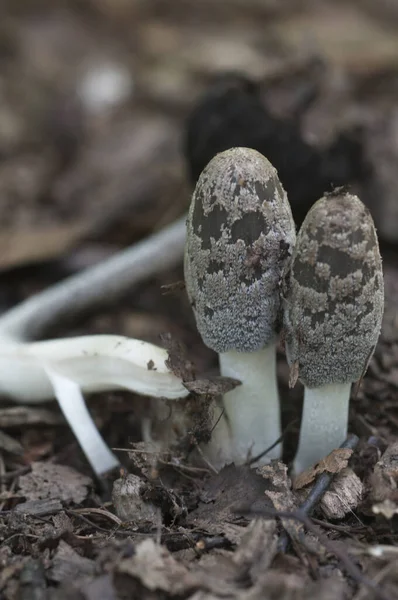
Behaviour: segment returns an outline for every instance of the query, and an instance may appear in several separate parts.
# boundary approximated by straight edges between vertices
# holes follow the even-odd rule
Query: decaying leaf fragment
[[[328,456],[321,460],[315,465],[306,470],[294,479],[294,489],[298,490],[303,488],[314,482],[317,476],[325,472],[336,474],[340,472],[347,467],[349,458],[350,458],[354,450],[347,448],[337,448],[331,452]]]
[[[128,575],[140,581],[143,586],[152,591],[157,590],[168,593],[173,596],[186,595],[189,591],[199,586],[198,578],[189,572],[187,568],[177,561],[164,546],[157,545],[152,539],[147,539],[136,546],[134,555],[130,558],[125,559],[120,562],[117,568],[117,572],[123,574]]]
[[[368,499],[371,504],[371,509],[374,514],[383,514],[387,519],[391,519],[398,511],[398,441],[388,446],[381,458],[376,464],[372,473],[369,479],[370,494]]]

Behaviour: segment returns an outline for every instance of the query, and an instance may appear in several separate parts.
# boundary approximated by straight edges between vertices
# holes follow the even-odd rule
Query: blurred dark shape
[[[352,183],[362,174],[361,144],[354,139],[341,135],[327,149],[317,149],[303,140],[298,118],[283,119],[272,116],[262,102],[259,85],[240,74],[226,74],[218,78],[210,87],[194,108],[187,121],[184,144],[184,151],[188,165],[191,182],[195,184],[202,170],[215,154],[233,147],[242,146],[255,149],[267,157],[277,170],[289,198],[296,224],[300,225],[312,204],[326,192],[335,187]]]
[[[48,114],[47,123],[48,136],[53,146],[57,159],[59,170],[61,171],[71,165],[75,160],[85,135],[85,117],[82,105],[78,97],[72,92],[65,92],[59,94],[54,98]]]

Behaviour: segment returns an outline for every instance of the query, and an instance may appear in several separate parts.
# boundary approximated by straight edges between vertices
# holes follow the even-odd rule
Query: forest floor
[[[0,400],[0,598],[6,600],[116,600],[121,599],[238,600],[349,600],[398,599],[398,211],[396,207],[398,144],[398,9],[394,1],[359,1],[261,0],[202,1],[142,0],[4,0],[0,9],[0,303],[2,311],[85,267],[90,267],[174,221],[186,211],[192,190],[182,146],[185,119],[216,73],[235,69],[263,82],[264,103],[281,119],[289,119],[308,90],[316,90],[315,97],[301,117],[302,138],[320,147],[347,129],[360,128],[364,150],[373,166],[372,181],[358,182],[379,228],[385,269],[386,309],[381,338],[368,371],[350,407],[350,432],[360,439],[354,450],[339,450],[302,479],[291,483],[288,469],[297,444],[302,388],[288,389],[288,369],[281,350],[278,365],[285,437],[284,459],[261,468],[228,466],[216,474],[209,465],[191,466],[186,450],[159,456],[141,441],[141,420],[150,414],[152,403],[133,394],[120,392],[86,398],[100,431],[124,467],[105,481],[96,481],[56,403],[23,406]],[[115,333],[159,343],[164,332],[185,347],[186,356],[200,378],[217,374],[217,357],[201,342],[184,289],[165,294],[164,287],[183,280],[182,264],[135,287],[127,298],[71,325],[60,322],[50,336]],[[325,472],[336,476],[309,518],[297,509]]]

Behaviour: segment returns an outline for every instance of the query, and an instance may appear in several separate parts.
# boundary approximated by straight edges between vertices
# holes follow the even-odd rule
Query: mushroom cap
[[[248,352],[262,349],[273,340],[281,318],[280,283],[285,263],[290,257],[295,241],[295,228],[289,203],[276,171],[267,159],[256,151],[246,148],[234,148],[215,156],[201,174],[192,197],[187,223],[187,239],[185,251],[184,268],[187,292],[193,308],[198,329],[206,345],[219,353],[231,351]]]
[[[298,234],[288,276],[286,280],[284,322],[287,357],[294,380],[298,377],[309,389],[329,384],[356,382],[364,374],[379,337],[384,307],[384,291],[382,266],[375,226],[368,210],[357,196],[348,193],[341,188],[317,201],[308,213]]]

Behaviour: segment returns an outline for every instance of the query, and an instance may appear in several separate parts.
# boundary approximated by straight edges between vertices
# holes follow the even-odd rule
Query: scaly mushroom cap
[[[213,158],[201,174],[193,195],[187,222],[187,237],[184,266],[187,292],[193,308],[198,329],[206,345],[219,353],[231,351],[256,351],[266,346],[274,338],[280,313],[279,285],[286,260],[290,257],[295,241],[295,228],[287,197],[275,170],[266,158],[256,151],[245,148],[235,148],[219,154]]]
[[[361,378],[375,347],[380,333],[384,304],[384,293],[382,267],[375,227],[369,211],[357,197],[339,189],[316,202],[309,212],[298,234],[285,292],[285,306],[284,321],[287,359],[291,368],[291,378],[294,382],[298,377],[307,387],[312,388],[327,384],[355,382]]]

